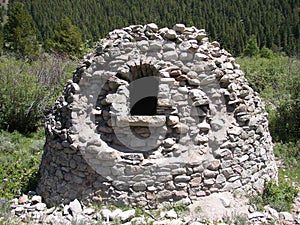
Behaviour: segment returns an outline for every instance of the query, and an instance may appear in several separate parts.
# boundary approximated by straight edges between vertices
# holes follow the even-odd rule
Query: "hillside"
[[[123,27],[132,24],[142,24],[153,22],[157,24],[161,27],[166,26],[170,27],[177,23],[183,23],[189,26],[193,25],[197,27],[205,28],[212,39],[220,42],[224,48],[237,55],[242,52],[250,35],[254,34],[257,38],[260,47],[265,46],[276,52],[284,50],[288,55],[299,55],[299,49],[300,43],[299,39],[300,29],[299,16],[300,8],[300,4],[299,0],[253,0],[249,1],[241,0],[226,1],[206,0],[199,1],[195,0],[166,0],[163,5],[159,0],[87,0],[83,1],[77,0],[69,0],[59,1],[51,0],[47,1],[37,0],[11,0],[10,5],[17,1],[23,2],[26,8],[32,16],[39,30],[41,42],[51,38],[61,19],[67,16],[79,27],[85,40],[91,40],[96,41],[113,29]]]

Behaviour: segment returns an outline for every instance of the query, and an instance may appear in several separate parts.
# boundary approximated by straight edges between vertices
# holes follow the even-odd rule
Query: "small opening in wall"
[[[149,96],[142,99],[137,102],[131,107],[130,114],[133,115],[156,115],[157,113],[157,97],[153,96]]]
[[[130,88],[129,86],[130,94],[130,114],[134,116],[135,115],[146,115],[150,116],[153,115],[157,115],[157,106],[158,84],[158,79],[154,77],[145,77],[136,80],[130,83]]]

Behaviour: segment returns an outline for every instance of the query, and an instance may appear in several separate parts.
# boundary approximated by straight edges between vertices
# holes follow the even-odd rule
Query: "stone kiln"
[[[216,42],[209,42],[204,30],[177,24],[171,29],[165,28],[159,29],[154,23],[143,26],[136,25],[112,31],[99,47],[94,54],[88,55],[83,63],[74,73],[73,79],[67,82],[63,94],[57,101],[46,121],[46,131],[47,139],[40,169],[40,177],[37,190],[48,204],[60,202],[68,203],[76,198],[87,201],[101,199],[106,202],[145,206],[154,206],[160,201],[187,198],[193,200],[215,192],[230,191],[261,191],[265,179],[276,178],[277,174],[268,127],[267,115],[259,96],[250,87],[234,58]]]

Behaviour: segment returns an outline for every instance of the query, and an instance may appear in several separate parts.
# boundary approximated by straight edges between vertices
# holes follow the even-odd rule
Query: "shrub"
[[[44,109],[50,104],[51,105],[62,89],[62,84],[66,79],[68,75],[67,71],[70,70],[70,64],[73,68],[74,63],[70,61],[65,60],[51,56],[44,56],[31,63],[21,60],[11,59],[3,57],[0,58],[0,129],[11,131],[17,130],[23,133],[29,133],[36,130],[40,124]]]
[[[273,208],[280,212],[285,211],[290,211],[294,200],[298,193],[298,189],[294,187],[285,181],[281,182],[277,184],[273,181],[268,181],[265,183],[265,187],[263,193],[255,196],[250,197],[250,204],[255,204],[257,208],[260,212],[264,210],[264,206],[268,205]]]
[[[298,192],[298,190],[294,187],[285,182],[278,185],[274,182],[270,181],[265,184],[265,188],[262,197],[263,202],[265,205],[269,205],[273,208],[280,212],[283,211],[290,211],[295,197],[297,196]]]
[[[300,119],[299,115],[300,109],[300,82],[299,78],[300,68],[300,60],[298,59],[277,55],[277,56],[269,59],[265,58],[238,58],[237,60],[245,74],[251,86],[255,91],[259,92],[261,96],[266,103],[266,108],[269,114],[270,127],[270,131],[274,141],[287,143],[285,142],[295,141],[300,138]]]
[[[18,195],[22,193],[26,193],[30,190],[35,190],[36,187],[37,177],[41,156],[42,151],[44,143],[43,131],[36,133],[32,136],[25,136],[17,132],[10,133],[2,131],[0,134],[0,181],[1,179],[0,188],[0,198],[9,199]],[[31,148],[34,144],[34,149]]]

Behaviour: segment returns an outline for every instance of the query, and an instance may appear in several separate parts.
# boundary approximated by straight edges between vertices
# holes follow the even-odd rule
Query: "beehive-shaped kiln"
[[[105,201],[144,206],[153,206],[160,201],[188,198],[192,200],[215,192],[230,191],[260,191],[265,179],[276,178],[277,174],[268,127],[267,115],[258,94],[253,91],[233,57],[216,42],[209,42],[204,30],[177,24],[171,29],[165,28],[159,29],[154,23],[143,26],[136,25],[112,31],[97,49],[95,54],[88,55],[83,63],[74,73],[73,79],[67,82],[63,94],[57,101],[46,121],[46,132],[47,138],[40,170],[38,190],[47,203],[68,202],[76,198],[83,200],[101,199]]]

